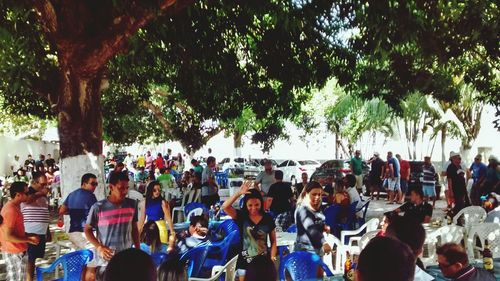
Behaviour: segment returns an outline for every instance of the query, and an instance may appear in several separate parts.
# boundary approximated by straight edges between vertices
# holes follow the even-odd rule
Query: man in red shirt
[[[28,189],[27,183],[23,182],[14,182],[10,187],[10,195],[12,199],[3,207],[1,213],[0,213],[4,220],[0,228],[0,239],[1,249],[7,268],[7,281],[18,281],[26,279],[26,267],[28,260],[28,256],[26,252],[28,247],[27,244],[37,245],[40,241],[38,236],[26,236],[25,232],[23,215],[22,214],[20,208],[21,203],[27,201],[28,197],[27,195]]]
[[[408,185],[410,178],[410,166],[408,161],[402,159],[402,157],[398,154],[396,154],[396,158],[397,158],[400,164],[400,175],[401,179],[400,180],[400,184],[402,192],[402,198],[400,198],[400,203],[404,203],[405,194],[407,193],[408,189]]]

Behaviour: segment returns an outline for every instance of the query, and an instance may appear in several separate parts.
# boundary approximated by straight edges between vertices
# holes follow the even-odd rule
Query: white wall
[[[0,136],[0,156],[3,160],[0,165],[0,175],[10,175],[10,164],[13,160],[15,155],[17,155],[21,158],[19,160],[22,164],[27,158],[28,154],[31,154],[36,161],[39,157],[39,154],[45,154],[43,155],[51,154],[54,159],[59,160],[59,145],[54,143],[40,141],[26,140],[20,140],[5,136]]]

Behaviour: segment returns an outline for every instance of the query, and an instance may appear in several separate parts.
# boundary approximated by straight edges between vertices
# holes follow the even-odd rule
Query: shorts
[[[434,184],[423,184],[422,187],[423,192],[424,196],[429,197],[436,197],[436,192]]]
[[[30,262],[34,262],[38,258],[43,258],[45,253],[46,243],[46,236],[44,235],[34,234],[39,237],[40,241],[38,245],[28,244],[28,251],[27,249],[28,257],[28,261]]]
[[[363,186],[363,175],[355,175],[356,183],[356,188],[357,190],[361,190]]]
[[[96,267],[96,260],[95,258],[97,253],[95,249],[92,244],[90,244],[86,238],[84,233],[82,232],[71,232],[67,234],[69,239],[70,240],[77,250],[86,249],[88,249],[92,251],[93,255],[93,259],[87,263],[86,267]]]
[[[400,182],[400,186],[403,193],[406,194],[408,190],[408,181],[405,179],[401,179]]]
[[[388,189],[391,191],[396,191],[401,190],[400,181],[400,177],[393,178],[395,179],[388,178]]]
[[[7,281],[18,281],[26,279],[26,274],[27,254],[24,252],[12,254],[6,252],[2,252],[3,258],[5,262],[6,266],[6,274],[5,276]]]

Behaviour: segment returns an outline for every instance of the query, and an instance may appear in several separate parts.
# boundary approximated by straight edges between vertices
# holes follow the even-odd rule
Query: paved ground
[[[370,202],[369,208],[367,214],[367,219],[374,218],[382,218],[383,214],[388,211],[396,209],[399,205],[388,204],[385,199],[381,198],[380,200],[374,200]],[[51,264],[55,259],[56,253],[53,241],[52,243],[47,244],[46,254],[44,259],[38,259],[36,265],[41,266]],[[433,219],[438,218],[444,218],[444,210],[446,206],[446,202],[444,200],[440,200],[436,202],[436,207],[433,213]],[[5,263],[2,257],[0,255],[0,281],[6,280],[5,274],[6,270]],[[55,214],[53,214],[53,220],[51,226],[51,231],[61,234],[62,230],[56,226],[56,222],[57,218]],[[52,280],[54,276],[44,276],[44,280]],[[62,254],[66,253],[69,250],[62,248],[61,253]]]

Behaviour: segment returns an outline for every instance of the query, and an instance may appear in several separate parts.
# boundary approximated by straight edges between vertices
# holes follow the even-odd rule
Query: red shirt
[[[158,169],[160,169],[164,167],[165,167],[164,160],[162,157],[158,156],[155,161],[155,164]]]
[[[13,229],[13,234],[18,237],[25,237],[25,231],[23,217],[19,206],[17,206],[11,202],[9,202],[1,209],[1,214],[4,219],[3,223],[0,228],[0,232],[1,250],[8,253],[14,254],[23,252],[27,250],[27,243],[17,243],[5,241],[3,236],[6,231],[9,228]]]
[[[409,173],[410,167],[409,162],[405,160],[401,160],[400,163],[400,175],[402,179],[407,179],[409,177]]]

